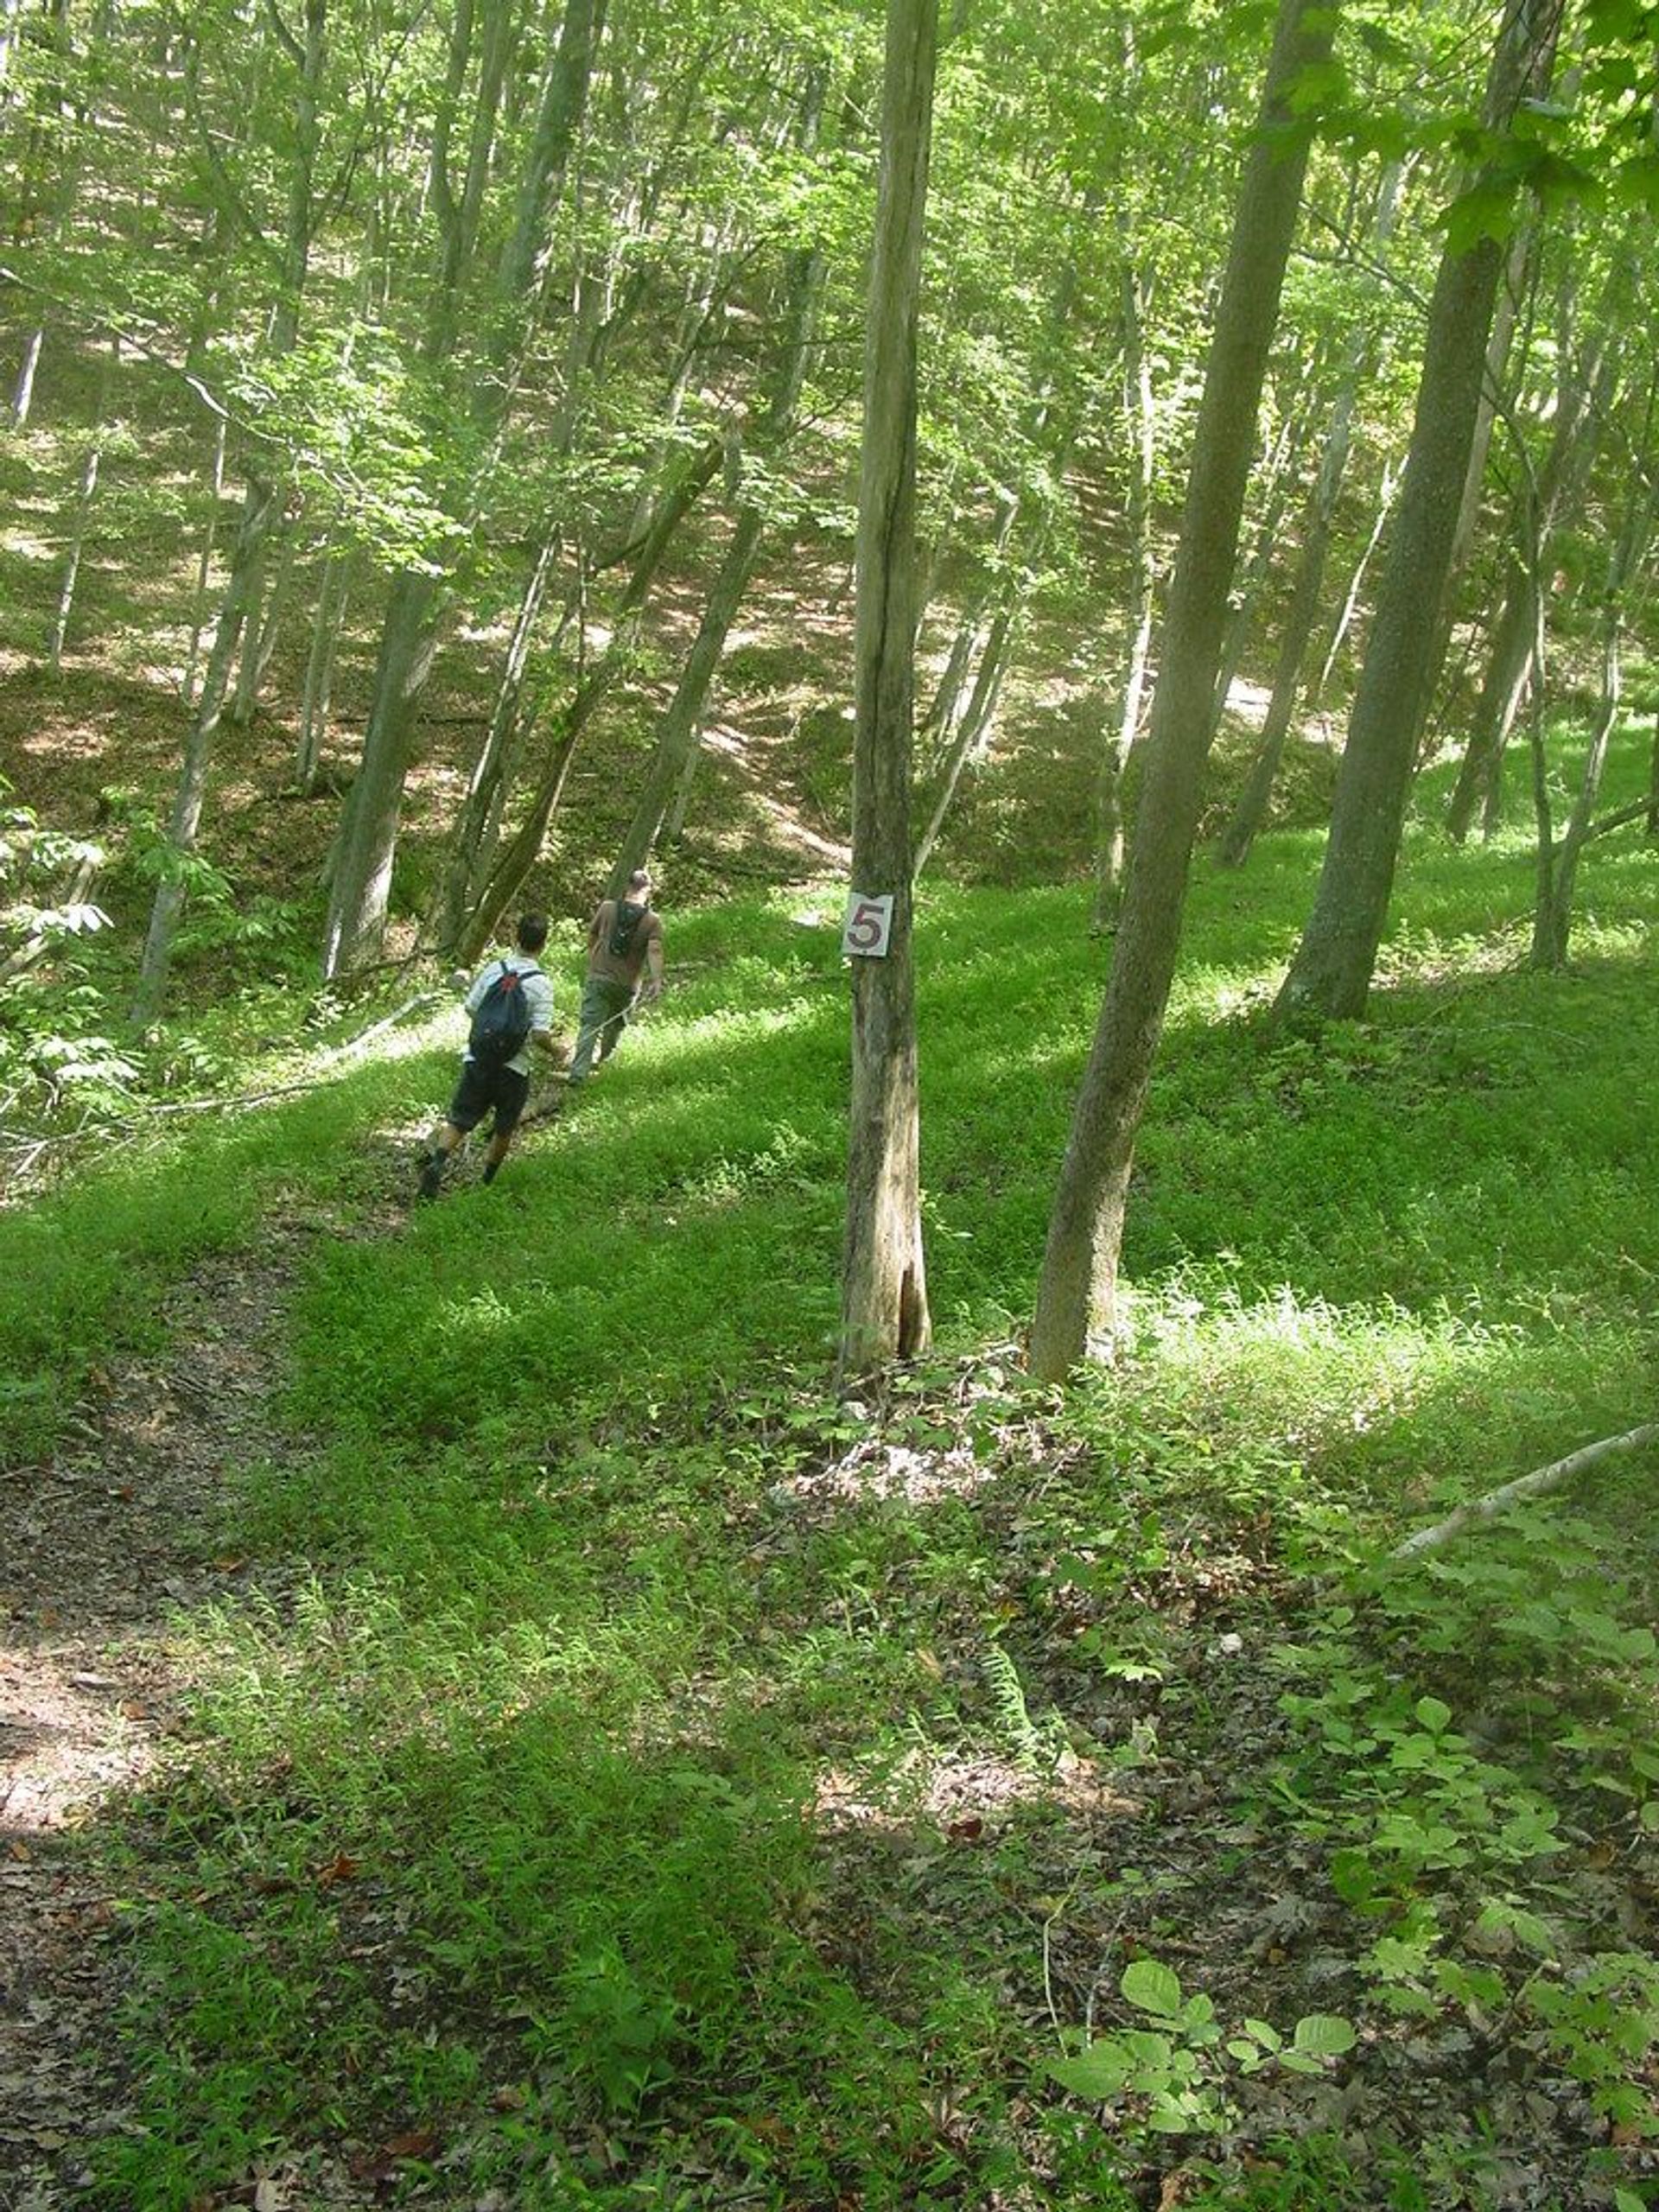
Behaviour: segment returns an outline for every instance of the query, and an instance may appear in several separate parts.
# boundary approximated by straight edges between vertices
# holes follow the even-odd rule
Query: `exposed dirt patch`
[[[12,1471],[0,1479],[7,1537],[0,1586],[0,2203],[6,2212],[49,2212],[79,2201],[88,2145],[124,2123],[116,2021],[118,1961],[99,1937],[113,1923],[112,1903],[86,1840],[105,1799],[139,1783],[161,1759],[183,1682],[168,1629],[175,1608],[196,1606],[244,1586],[249,1565],[216,1550],[220,1499],[228,1471],[255,1457],[299,1456],[273,1426],[267,1402],[281,1375],[283,1306],[293,1280],[298,1239],[275,1237],[258,1252],[210,1261],[168,1298],[169,1351],[160,1362],[111,1363],[72,1421],[68,1440],[48,1465]]]

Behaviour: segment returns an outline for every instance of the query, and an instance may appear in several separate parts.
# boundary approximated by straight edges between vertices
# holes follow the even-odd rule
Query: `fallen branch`
[[[321,1057],[321,1065],[330,1065],[355,1053],[369,1042],[399,1025],[417,1011],[425,1011],[445,1002],[448,995],[442,990],[428,989],[417,993],[390,1014],[339,1046],[332,1048]]]
[[[1407,1538],[1389,1554],[1391,1559],[1404,1560],[1441,1548],[1473,1524],[1496,1517],[1513,1503],[1560,1487],[1586,1469],[1614,1454],[1659,1440],[1659,1423],[1650,1423],[1617,1436],[1599,1440],[1563,1459],[1516,1479],[1461,1507],[1442,1521]]]

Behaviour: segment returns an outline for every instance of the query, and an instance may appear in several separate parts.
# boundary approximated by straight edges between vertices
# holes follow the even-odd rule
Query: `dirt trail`
[[[114,1916],[92,1854],[80,1843],[107,1794],[140,1783],[161,1758],[184,1682],[168,1629],[172,1613],[243,1589],[248,1567],[217,1551],[226,1475],[255,1457],[296,1456],[274,1424],[268,1403],[282,1374],[284,1306],[295,1277],[299,1238],[268,1238],[257,1252],[209,1260],[164,1300],[168,1344],[158,1359],[110,1362],[72,1418],[66,1440],[48,1463],[0,1474],[0,2212],[54,2212],[80,2201],[87,2146],[124,2123],[115,2011],[120,1999],[118,1947],[100,1940]]]

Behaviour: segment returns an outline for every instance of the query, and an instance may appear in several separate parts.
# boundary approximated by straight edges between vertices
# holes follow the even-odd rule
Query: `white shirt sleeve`
[[[526,1001],[530,1012],[532,1033],[551,1030],[556,1004],[552,987],[545,974],[537,973],[526,976],[524,988]]]

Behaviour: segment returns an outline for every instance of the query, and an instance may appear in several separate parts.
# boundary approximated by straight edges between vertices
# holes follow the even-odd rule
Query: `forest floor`
[[[366,1240],[397,1235],[409,1212],[403,1160],[378,1145],[353,1170],[357,1206],[291,1220],[255,1249],[200,1262],[166,1301],[167,1347],[158,1357],[111,1359],[48,1465],[14,1469],[0,1656],[0,2209],[61,2212],[83,2201],[89,2146],[135,2128],[124,2036],[119,1897],[146,1891],[146,1855],[169,1850],[152,1802],[111,1858],[96,1827],[111,1799],[130,1798],[165,1768],[181,1704],[195,1687],[171,1625],[181,1609],[245,1603],[256,1592],[288,1611],[296,1571],[219,1550],[227,1477],[251,1462],[303,1479],[307,1453],[276,1400],[284,1382],[288,1301],[320,1233]],[[1300,1599],[1264,1551],[1220,1549],[1195,1526],[1188,1549],[1147,1567],[1136,1605],[1160,1617],[1165,1741],[1131,1681],[1103,1693],[1097,1668],[1078,1659],[1081,1622],[1092,1615],[1077,1592],[1050,1619],[1025,1680],[1105,1741],[1145,1742],[1126,1768],[1065,1752],[1034,1760],[1029,1745],[924,1760],[901,1817],[854,1771],[824,1770],[817,1814],[824,1953],[872,1991],[893,1988],[896,1941],[920,1953],[944,1942],[988,1960],[1007,1953],[1006,2002],[1033,2029],[1043,2009],[1091,2012],[1112,1986],[1106,1970],[1156,1950],[1223,2006],[1284,2016],[1351,1980],[1316,1846],[1271,1847],[1240,1805],[1286,1746],[1267,1659],[1270,1642],[1294,1630]],[[1280,2079],[1244,2091],[1245,2144],[1335,2129],[1347,2162],[1378,2159],[1375,2196],[1344,2166],[1344,2203],[1498,2204],[1508,2212],[1574,2212],[1611,2200],[1585,2185],[1585,2158],[1608,2138],[1579,2089],[1452,2017],[1367,2031],[1363,2074],[1336,2082]],[[1075,1518],[1054,1438],[1017,1424],[994,1462],[946,1440],[920,1452],[874,1435],[812,1459],[773,1493],[752,1554],[790,1554],[839,1521],[899,1501],[970,1505],[1012,1608]],[[200,2192],[190,2211],[357,2212],[397,2202],[511,2212],[512,2198],[421,2183],[405,2160],[436,2149],[425,2132],[382,2143],[340,2141],[259,2159],[237,2182]],[[1467,2197],[1443,2172],[1418,2199],[1402,2193],[1401,2143],[1466,2141],[1485,2178]],[[1172,2211],[1197,2202],[1217,2168],[1173,2144],[1143,2167],[1134,2202]],[[1601,1867],[1632,1933],[1649,1927],[1656,1900],[1645,1857],[1609,1875],[1607,1853],[1586,1832],[1570,1861]],[[1156,1864],[1143,1889],[1128,1875],[1108,1916],[1067,1916],[1084,1872]],[[1010,1945],[1010,1876],[996,1869],[998,1847],[1017,1840],[1017,1943],[1041,1928],[1041,1999]],[[931,1636],[927,1657],[948,1678],[980,1663],[975,1624]],[[1171,1724],[1172,1697],[1193,1694],[1205,1713],[1202,1749],[1191,1756]],[[1630,2181],[1659,2168],[1627,2135],[1612,2157]],[[1310,2209],[1321,2201],[1316,2178],[1261,2202]],[[941,2107],[941,2140],[970,2138],[972,2114]],[[1491,2130],[1483,2150],[1468,2129],[1471,2097]],[[1028,2201],[999,2193],[963,2199],[987,2207]]]
[[[148,1356],[112,1353],[64,1426],[64,1441],[47,1462],[0,1470],[7,1530],[0,1604],[0,2212],[55,2212],[84,2201],[89,2149],[131,2125],[131,2086],[121,2028],[126,1984],[117,1932],[119,1904],[144,1882],[144,1852],[165,1847],[142,1820],[112,1857],[98,1823],[111,1803],[130,1802],[164,1770],[200,1663],[173,1632],[181,1615],[226,1602],[289,1602],[301,1572],[284,1560],[224,1552],[226,1484],[253,1462],[302,1478],[307,1452],[275,1405],[288,1365],[286,1307],[304,1253],[320,1235],[376,1237],[396,1232],[406,1214],[405,1162],[379,1145],[367,1160],[351,1213],[312,1211],[264,1227],[257,1247],[205,1257],[162,1300],[163,1346]],[[308,2171],[305,2204],[329,2212],[385,2201],[376,2187],[327,2160]],[[216,2201],[283,2212],[290,2202],[274,2170]]]
[[[293,1243],[276,1234],[255,1255],[219,1257],[204,1265],[167,1300],[168,1351],[161,1359],[112,1357],[49,1464],[9,1470],[0,1680],[0,2203],[10,2212],[41,2212],[77,2201],[87,2144],[121,2128],[126,2110],[118,2025],[122,1994],[118,1961],[99,1940],[113,1924],[112,1872],[77,1842],[107,1798],[138,1789],[162,1756],[185,1684],[168,1632],[175,1609],[210,1603],[245,1580],[247,1561],[215,1554],[226,1471],[249,1459],[292,1452],[265,1403],[277,1377]]]

